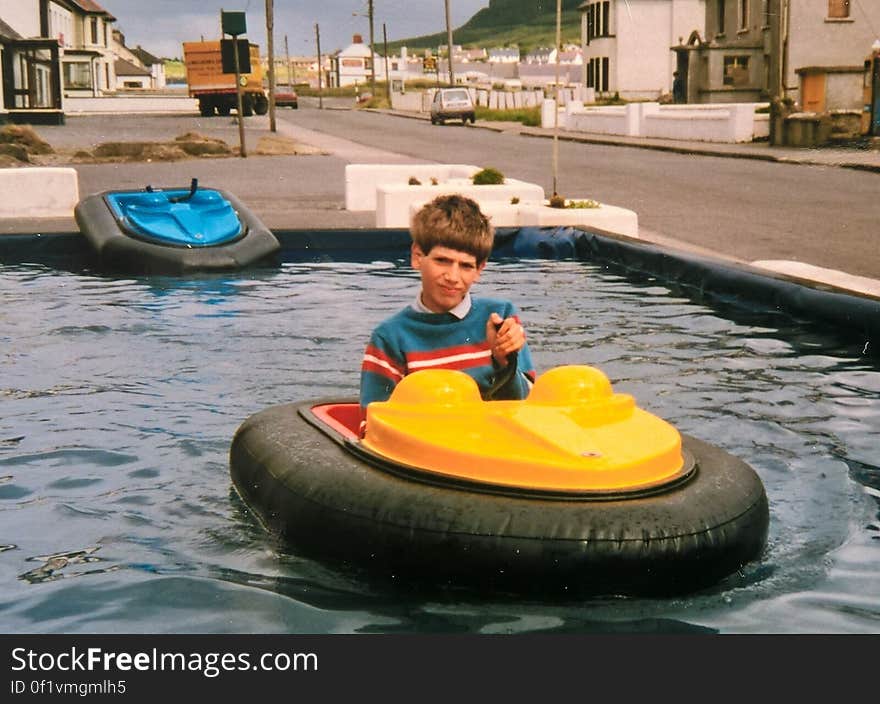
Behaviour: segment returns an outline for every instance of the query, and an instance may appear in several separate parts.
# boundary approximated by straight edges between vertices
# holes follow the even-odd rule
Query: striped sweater
[[[486,338],[486,323],[491,313],[496,312],[504,319],[517,316],[514,306],[505,301],[473,297],[470,311],[460,320],[450,313],[422,313],[409,306],[385,321],[374,330],[364,355],[361,374],[360,403],[363,410],[370,402],[387,400],[396,384],[406,375],[417,370],[435,368],[461,370],[473,377],[482,391],[489,390],[500,370],[493,362],[490,346]],[[518,372],[495,397],[509,399],[525,398],[529,387],[526,379],[534,382],[535,372],[528,346],[524,345],[517,357]]]

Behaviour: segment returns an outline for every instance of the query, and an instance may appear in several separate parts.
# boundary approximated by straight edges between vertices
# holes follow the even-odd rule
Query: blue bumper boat
[[[85,198],[75,207],[75,217],[80,230],[95,251],[104,269],[129,273],[174,274],[231,270],[274,263],[281,246],[271,231],[232,194],[218,189],[200,188],[194,178],[189,188],[155,189],[149,186],[142,190],[108,191]]]

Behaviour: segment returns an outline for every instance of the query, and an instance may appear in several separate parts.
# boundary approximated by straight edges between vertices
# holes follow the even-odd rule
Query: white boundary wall
[[[599,134],[728,143],[749,142],[768,136],[769,128],[769,115],[756,113],[755,109],[767,103],[747,103],[696,105],[662,105],[650,102],[628,104],[621,106],[585,106],[571,101],[556,112],[554,100],[545,100],[542,109],[542,128],[553,128],[554,112],[558,115],[559,127],[567,130]]]
[[[63,102],[63,108],[66,113],[190,113],[199,114],[198,101],[184,94],[179,96],[171,95],[136,95],[93,97],[64,97]]]

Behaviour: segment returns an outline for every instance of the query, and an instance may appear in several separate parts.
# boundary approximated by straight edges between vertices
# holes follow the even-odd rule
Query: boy
[[[413,218],[411,225],[411,264],[421,275],[421,290],[414,303],[380,324],[372,334],[362,362],[360,403],[363,414],[370,402],[387,400],[396,384],[408,373],[427,368],[458,369],[474,377],[484,396],[503,375],[510,379],[492,394],[495,399],[520,399],[526,396],[536,375],[523,328],[512,304],[506,301],[470,297],[470,288],[478,280],[492,249],[495,230],[472,199],[459,195],[443,195],[426,204]],[[505,369],[509,364],[516,364],[516,370]]]

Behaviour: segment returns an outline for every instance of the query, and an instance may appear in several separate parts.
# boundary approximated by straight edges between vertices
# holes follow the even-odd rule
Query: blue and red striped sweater
[[[461,320],[451,313],[426,313],[407,307],[382,323],[374,330],[365,352],[361,372],[360,403],[363,410],[370,402],[387,400],[396,384],[406,375],[417,370],[433,368],[461,370],[473,377],[482,391],[490,388],[500,370],[493,362],[490,346],[486,338],[486,323],[491,313],[496,312],[504,319],[517,316],[514,306],[506,301],[473,297],[470,311]],[[527,380],[534,381],[535,371],[528,345],[519,350],[517,358],[517,373],[495,398],[523,399],[528,393],[529,386]]]

